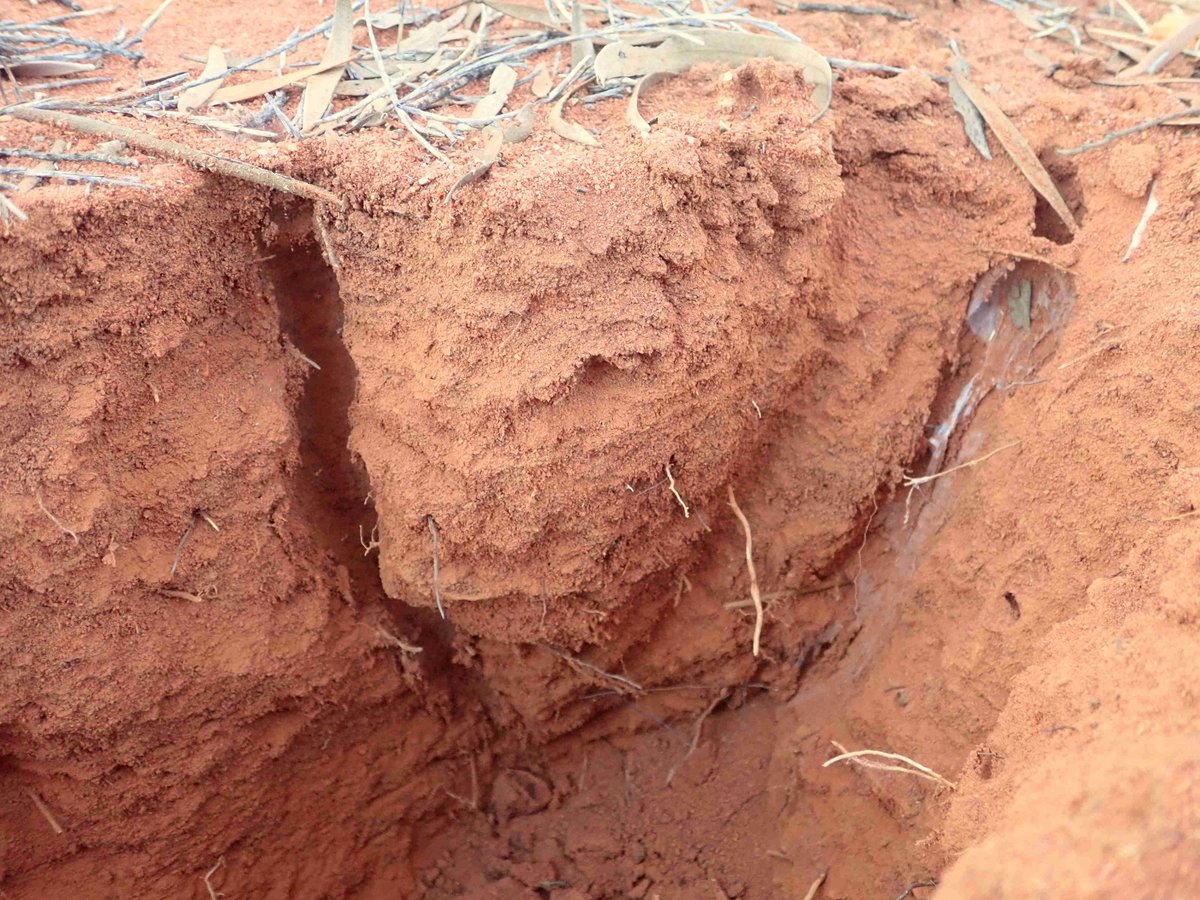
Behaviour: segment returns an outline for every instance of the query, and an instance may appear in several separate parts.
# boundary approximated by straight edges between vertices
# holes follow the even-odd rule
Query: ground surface
[[[570,112],[602,137],[601,149],[563,142],[542,123],[484,179],[444,196],[471,163],[464,148],[448,168],[384,128],[337,140],[267,145],[158,120],[136,126],[281,170],[336,192],[345,206],[311,205],[139,155],[146,191],[43,186],[18,198],[30,217],[0,241],[0,886],[18,897],[799,897],[825,872],[818,898],[923,897],[980,897],[1175,897],[1200,891],[1195,652],[1200,549],[1195,246],[1200,164],[1189,130],[1150,130],[1076,157],[1053,153],[1172,109],[1165,87],[1105,88],[1103,62],[1040,39],[999,6],[909,3],[913,21],[757,8],[826,54],[911,68],[897,77],[845,72],[816,125],[795,73],[774,63],[697,70],[645,92],[642,112],[660,116],[648,140],[631,134],[620,100]],[[221,41],[234,53],[260,52],[328,11],[300,1],[248,21],[244,2],[172,7],[149,34],[140,70],[113,64],[117,92]],[[998,146],[986,164],[967,142],[940,76],[951,37],[1042,159],[1082,225],[1071,242]],[[955,784],[833,764],[834,744],[908,754]],[[761,657],[752,658],[744,534],[727,502],[730,485],[753,530],[757,576],[768,605]],[[50,147],[55,130],[0,119],[0,145]],[[1153,179],[1159,207],[1139,248],[1122,263]],[[967,324],[968,306],[998,312],[996,336],[986,345]],[[1014,326],[1008,296],[1030,283],[1031,328]],[[992,454],[909,492],[901,480]],[[1021,51],[1030,45],[1063,66],[1050,78]],[[85,20],[88,34],[111,36],[110,16]],[[121,14],[132,25],[156,5],[138,1]],[[435,611],[434,552],[446,620]],[[5,15],[44,15],[9,0]]]

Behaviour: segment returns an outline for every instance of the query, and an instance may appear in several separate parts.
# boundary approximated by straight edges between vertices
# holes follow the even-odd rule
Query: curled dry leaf
[[[686,38],[679,34],[671,34],[656,46],[639,46],[624,40],[614,42],[604,47],[596,56],[594,66],[598,82],[604,84],[616,78],[641,76],[654,72],[678,74],[701,62],[724,62],[739,65],[753,58],[769,57],[801,67],[807,83],[813,86],[811,100],[818,107],[817,118],[828,109],[832,95],[832,72],[826,58],[798,41],[773,36],[702,28],[688,29]]]
[[[652,86],[670,76],[666,73],[658,72],[653,72],[641,77],[636,83],[630,97],[626,112],[626,118],[631,127],[644,137],[650,134],[650,124],[641,114],[638,107],[641,93],[644,89]]]
[[[204,107],[221,86],[228,69],[228,63],[223,49],[216,45],[211,45],[205,66],[200,77],[201,80],[214,79],[207,83],[195,85],[182,93],[178,100],[178,111],[187,113]]]
[[[503,132],[504,143],[518,143],[525,140],[531,136],[535,119],[535,109],[532,104],[528,104],[519,110],[514,123],[505,128]]]
[[[510,66],[501,62],[492,73],[489,83],[489,92],[477,102],[473,110],[471,118],[480,119],[490,119],[498,115],[507,102],[510,94],[514,87],[518,78],[517,72]]]
[[[548,117],[548,121],[552,130],[561,137],[592,147],[601,147],[600,142],[585,128],[577,123],[569,122],[563,117],[562,113],[565,103],[580,85],[576,86],[565,91],[551,109]]]
[[[445,202],[449,203],[454,193],[460,188],[484,177],[498,159],[505,140],[504,135],[498,127],[490,126],[483,131],[484,145],[473,153],[478,164],[456,180],[449,190],[445,198]]]
[[[952,70],[950,78],[978,110],[1001,144],[1036,192],[1042,196],[1064,223],[1073,236],[1078,230],[1078,226],[1069,208],[1053,181],[1020,131],[990,97],[957,71]]]
[[[330,30],[330,37],[322,58],[322,65],[328,65],[327,69],[311,77],[306,85],[301,105],[301,121],[305,130],[310,132],[329,107],[342,76],[346,59],[352,55],[354,25],[353,0],[337,0]]]

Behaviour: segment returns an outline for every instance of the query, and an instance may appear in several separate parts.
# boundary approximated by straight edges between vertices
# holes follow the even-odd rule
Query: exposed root
[[[205,886],[209,894],[210,900],[217,900],[224,896],[222,892],[217,891],[213,885],[211,879],[216,872],[225,865],[225,857],[222,855],[211,869],[207,871],[203,878]]]
[[[745,535],[745,551],[750,583],[750,593],[755,611],[755,621],[752,644],[752,655],[756,657],[760,654],[761,635],[764,622],[764,609],[753,558],[752,534],[750,524],[737,503],[733,487],[728,485],[729,505],[739,520]]]
[[[664,468],[668,482],[668,489],[674,496],[678,503],[681,507],[686,518],[690,518],[690,511],[688,506],[680,494],[676,486],[676,483],[672,474],[669,462],[663,466]]]
[[[38,811],[48,823],[54,832],[59,835],[63,834],[65,830],[48,806],[34,790],[30,789],[25,789]]]
[[[685,754],[669,771],[666,778],[665,786],[670,786],[676,773],[687,761],[697,748],[702,735],[702,730],[704,722],[717,706],[729,696],[729,689],[724,689],[700,715],[695,722],[692,739]]]
[[[905,503],[905,515],[903,520],[905,525],[909,524],[911,499],[915,488],[957,471],[978,465],[995,455],[1005,450],[1020,444],[1022,440],[1016,440],[993,450],[972,460],[958,464],[935,474],[916,478],[905,475],[903,479],[903,486],[909,488]]]
[[[200,604],[204,602],[203,598],[196,594],[186,591],[170,589],[160,589],[160,593],[167,597],[185,600],[195,603]]]
[[[913,775],[948,787],[952,790],[956,789],[956,785],[931,769],[903,755],[883,751],[868,749],[848,752],[845,747],[833,740],[831,743],[840,751],[838,755],[824,762],[821,766],[824,768],[839,762],[846,761],[861,767],[883,771],[890,771]],[[880,759],[895,760],[905,765],[896,765],[880,762]]]
[[[442,603],[440,587],[439,533],[434,516],[430,514],[425,517],[432,536],[433,548],[433,584],[436,607],[442,619],[447,618]]]
[[[546,644],[548,650],[578,670],[582,670],[586,673],[597,675],[620,686],[622,694],[632,692],[641,693],[645,690],[641,685],[626,677],[605,671],[591,663],[572,656]]]
[[[389,643],[406,653],[415,654],[423,652],[423,648],[419,646],[406,643],[390,632],[379,626],[375,626],[375,631]]]
[[[364,557],[369,555],[373,550],[377,551],[380,546],[378,539],[378,523],[373,527],[369,539],[364,534],[361,523],[359,526],[360,536],[360,544],[364,549]]]
[[[197,517],[193,514],[186,529],[178,542],[173,561],[168,577],[174,577],[177,571],[183,549],[194,528]]]
[[[804,896],[803,900],[813,900],[821,886],[824,882],[827,876],[827,871],[823,871],[812,883]]]
[[[46,507],[39,493],[35,495],[39,508],[64,534],[69,536],[77,546],[80,542],[78,534],[69,528],[51,512]]]
[[[220,528],[216,522],[206,513],[202,511],[199,511],[199,516],[216,532],[220,533]]]

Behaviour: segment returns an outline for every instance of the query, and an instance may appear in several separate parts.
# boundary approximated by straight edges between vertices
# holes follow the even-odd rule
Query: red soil
[[[1006,157],[985,164],[967,142],[944,88],[922,74],[842,76],[829,114],[812,126],[797,76],[775,63],[693,71],[647,92],[642,109],[660,116],[650,140],[631,137],[618,102],[570,114],[603,134],[601,150],[565,143],[542,125],[484,179],[444,197],[469,162],[443,167],[391,132],[267,147],[151,122],[144,127],[301,176],[346,198],[343,209],[309,206],[143,156],[140,176],[153,191],[43,187],[21,197],[30,219],[0,242],[0,887],[11,897],[210,896],[203,876],[228,897],[802,897],[822,871],[821,898],[888,897],[935,877],[942,897],[1180,896],[1197,888],[1194,655],[1200,478],[1189,454],[1195,435],[1192,222],[1200,176],[1185,133],[1152,130],[1077,158],[1052,152],[1162,111],[1164,93],[1092,87],[1074,61],[1049,80],[1019,54],[1027,32],[1002,10],[914,6],[914,23],[821,14],[779,19],[825,53],[942,71],[951,34],[1049,167],[1083,226],[1069,246]],[[243,3],[212,4],[201,19],[181,5],[150,32],[146,68],[161,74],[232,28],[231,50],[258,51],[326,12],[309,6],[245,29]],[[1061,307],[1061,320],[1035,304],[1033,338],[997,332],[1018,363],[986,350],[964,323],[973,288],[998,263],[998,304],[1025,278]],[[928,439],[978,372],[1007,377],[952,429],[940,468],[1000,453],[908,493],[901,476],[929,465]],[[744,540],[725,499],[730,484],[753,527],[755,560],[768,607],[762,657],[750,652]],[[958,786],[826,762],[835,742],[909,754]],[[1154,177],[1161,207],[1131,262],[1120,263]],[[47,129],[8,122],[0,144],[49,144]],[[433,521],[445,621],[435,611]],[[665,485],[668,463],[689,515]]]

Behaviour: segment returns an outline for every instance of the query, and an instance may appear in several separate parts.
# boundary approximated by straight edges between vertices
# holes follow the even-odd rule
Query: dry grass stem
[[[755,611],[755,620],[752,644],[752,655],[756,657],[760,654],[761,635],[764,622],[764,609],[753,558],[753,548],[751,527],[746,517],[737,503],[733,487],[728,485],[728,502],[740,523],[745,535],[745,554],[750,583],[750,595]]]
[[[34,790],[26,788],[26,792],[33,802],[38,811],[48,823],[54,832],[59,835],[63,834],[65,830],[48,806]]]
[[[80,542],[78,534],[69,528],[46,507],[39,493],[34,496],[42,513],[50,519],[63,533],[71,538],[77,546]]]
[[[690,511],[688,506],[677,489],[675,480],[671,471],[669,462],[663,466],[668,482],[668,488],[675,498],[682,509],[686,518],[690,518]]]
[[[948,787],[952,790],[956,789],[956,785],[931,769],[905,756],[889,752],[869,749],[850,751],[834,740],[832,744],[840,751],[838,755],[822,763],[823,768],[844,761],[862,767],[882,771],[890,771],[913,775]],[[882,759],[892,760],[904,764],[897,765],[881,762]]]

